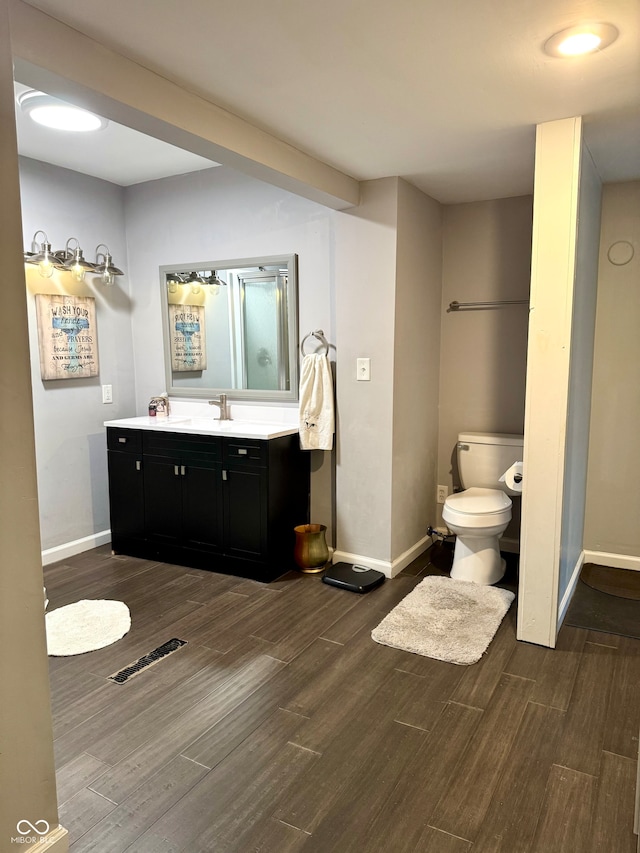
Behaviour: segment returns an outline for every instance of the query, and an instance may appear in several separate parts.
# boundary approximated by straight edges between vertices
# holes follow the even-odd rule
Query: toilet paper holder
[[[503,482],[511,491],[518,493],[522,491],[523,475],[523,461],[516,461],[499,477],[499,482]]]

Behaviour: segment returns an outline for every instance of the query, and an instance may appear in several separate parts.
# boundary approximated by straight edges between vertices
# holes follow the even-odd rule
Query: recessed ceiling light
[[[29,90],[18,97],[18,102],[22,110],[38,123],[47,127],[59,130],[75,132],[86,132],[99,130],[105,128],[108,122],[100,117],[83,109],[74,106],[51,96],[35,90]]]
[[[606,23],[590,23],[571,27],[558,32],[548,39],[544,46],[545,52],[551,56],[565,58],[582,55],[602,50],[611,44],[618,37],[618,30],[613,25]]]

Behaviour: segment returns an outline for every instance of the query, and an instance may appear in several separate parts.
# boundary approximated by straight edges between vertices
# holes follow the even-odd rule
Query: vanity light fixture
[[[30,90],[21,94],[17,99],[21,110],[37,123],[52,129],[74,132],[86,132],[99,130],[104,128],[108,125],[108,121],[88,111],[36,90]]]
[[[86,272],[95,270],[95,266],[84,258],[82,249],[80,247],[79,242],[76,238],[72,237],[67,240],[64,252],[64,268],[70,272],[75,280],[80,281],[84,280]],[[75,249],[70,249],[69,244],[75,241]]]
[[[99,244],[96,248],[96,263],[92,271],[94,273],[101,276],[102,283],[106,286],[112,286],[115,282],[114,277],[124,275],[123,271],[116,267],[112,262],[112,257],[106,244]],[[106,250],[103,252],[98,251],[102,248]],[[98,262],[101,257],[103,262]]]
[[[196,295],[200,293],[200,284],[207,284],[206,280],[202,276],[202,275],[195,271],[191,271],[186,279],[185,283],[189,284],[191,289],[191,293]]]
[[[219,278],[215,270],[213,270],[205,281],[209,285],[222,286],[226,286],[227,282],[224,281]]]
[[[570,27],[558,32],[549,38],[544,45],[544,51],[551,56],[561,58],[569,58],[603,50],[615,41],[619,34],[616,27],[608,23],[587,23]]]
[[[40,249],[36,252],[24,252],[25,263],[37,265],[40,275],[45,278],[51,278],[54,268],[59,265],[51,249],[51,245],[45,232],[41,230],[35,232],[32,242],[32,246],[36,244]],[[38,235],[42,235],[44,239],[39,245],[36,239]]]

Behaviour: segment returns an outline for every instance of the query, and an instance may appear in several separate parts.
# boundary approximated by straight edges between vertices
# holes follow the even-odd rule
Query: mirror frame
[[[169,396],[187,398],[210,398],[223,393],[227,395],[230,401],[283,402],[297,402],[299,397],[299,365],[298,300],[297,254],[225,260],[190,262],[159,266],[166,388]],[[170,335],[166,277],[167,273],[183,272],[187,270],[221,270],[275,265],[287,266],[287,314],[285,326],[289,348],[288,356],[289,390],[252,390],[254,389],[176,387],[173,383],[173,373],[171,367]]]

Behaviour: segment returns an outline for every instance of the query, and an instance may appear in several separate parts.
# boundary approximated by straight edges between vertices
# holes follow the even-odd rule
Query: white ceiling
[[[19,151],[21,155],[93,176],[123,186],[209,168],[216,164],[190,152],[185,151],[121,125],[111,122],[103,130],[93,133],[60,132],[42,126],[33,121],[18,106],[16,114],[16,122]],[[30,88],[16,82],[14,86],[17,97]]]
[[[400,175],[439,201],[450,203],[524,194],[532,191],[535,124],[576,115],[584,115],[587,141],[603,181],[640,179],[640,5],[637,0],[326,0],[183,0],[179,3],[154,0],[82,0],[31,0],[31,4],[122,54],[359,180]],[[541,50],[546,38],[562,28],[590,20],[614,23],[621,35],[606,51],[575,59],[554,59]],[[133,165],[133,157],[115,157],[111,149],[96,156],[128,168],[127,174],[106,179],[125,184],[149,179]],[[98,174],[78,158],[69,167]],[[173,173],[189,171],[183,159]],[[205,168],[206,160],[192,168]]]

